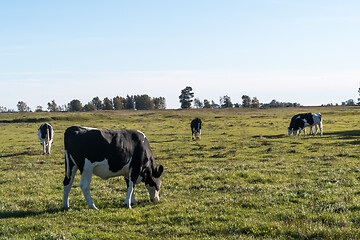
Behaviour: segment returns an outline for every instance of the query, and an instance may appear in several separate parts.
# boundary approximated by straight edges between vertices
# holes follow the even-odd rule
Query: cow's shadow
[[[0,211],[0,219],[17,218],[23,218],[36,216],[44,214],[54,214],[60,212],[64,212],[64,209],[60,208],[53,208],[55,209],[50,209],[42,211],[32,211],[34,210],[25,211],[19,210],[21,211]]]
[[[287,134],[279,134],[275,135],[258,135],[251,137],[254,138],[258,138],[273,139],[278,139],[283,138],[287,136]]]
[[[337,136],[343,139],[350,139],[359,138],[360,136],[360,130],[351,130],[347,131],[338,131],[330,132],[326,132],[326,135],[335,136]]]
[[[11,153],[3,155],[0,156],[0,158],[15,157],[26,155],[39,155],[39,152],[41,151],[22,151],[24,152]]]

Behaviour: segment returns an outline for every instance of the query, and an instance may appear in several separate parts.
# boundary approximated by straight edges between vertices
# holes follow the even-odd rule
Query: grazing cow
[[[150,148],[149,142],[145,135],[139,131],[122,129],[118,130],[108,129],[98,129],[75,126],[67,128],[64,135],[65,155],[65,166],[66,174],[63,183],[64,188],[63,205],[63,209],[68,209],[69,205],[68,196],[73,183],[76,171],[79,169],[81,173],[80,187],[90,209],[97,209],[90,195],[90,183],[93,174],[105,180],[112,177],[119,176],[124,176],[127,184],[127,193],[125,201],[125,205],[130,209],[132,204],[136,204],[134,193],[134,186],[140,182],[144,182],[148,190],[151,201],[158,201],[161,182],[161,175],[163,171],[163,167],[161,164],[158,168]]]
[[[54,135],[54,131],[52,126],[48,123],[43,123],[38,130],[38,136],[42,146],[43,146],[43,154],[50,154],[51,145],[53,141]]]
[[[292,132],[295,137],[295,135],[300,136],[302,129],[304,133],[304,136],[306,136],[306,132],[305,127],[309,126],[310,128],[310,134],[316,135],[318,130],[318,126],[320,129],[320,135],[322,136],[323,134],[322,117],[320,113],[313,113],[315,114],[309,113],[307,113],[303,114],[298,114],[294,116],[291,120],[290,125],[288,129],[289,136]],[[315,128],[315,132],[314,134],[312,127],[314,126]]]
[[[192,119],[191,126],[192,134],[192,138],[193,140],[195,135],[196,139],[200,139],[201,133],[201,127],[202,123],[201,119],[197,118],[193,120]]]

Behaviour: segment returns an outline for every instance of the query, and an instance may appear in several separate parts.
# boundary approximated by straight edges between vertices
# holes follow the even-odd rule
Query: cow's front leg
[[[133,198],[135,202],[134,191],[134,183],[130,180],[132,179],[128,180],[128,186],[127,193],[126,197],[125,202],[126,207],[130,209],[131,207],[132,198]]]
[[[86,200],[87,204],[90,209],[97,209],[97,207],[95,206],[90,194],[90,186],[92,175],[93,168],[90,162],[86,158],[84,168],[82,173],[80,183],[80,187]]]
[[[304,138],[306,135],[306,128],[304,126],[303,130],[304,134]]]
[[[135,187],[133,183],[132,190],[133,188],[132,193],[130,197],[130,201],[128,198],[128,195],[127,195],[125,200],[124,205],[126,205],[126,207],[131,208],[131,205],[137,205],[136,199],[135,198],[134,189]],[[125,178],[125,180],[127,185],[128,193],[129,191],[129,186],[130,188],[129,179]],[[128,203],[130,202],[131,204]]]
[[[313,134],[313,129],[311,125],[310,127],[310,133],[308,134]]]
[[[302,129],[303,128],[299,128],[297,134],[297,136],[300,136]]]

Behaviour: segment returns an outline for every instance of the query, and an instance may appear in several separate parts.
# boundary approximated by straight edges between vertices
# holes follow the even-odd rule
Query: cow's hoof
[[[123,203],[123,207],[130,209],[131,209],[131,205],[128,203]]]
[[[65,212],[69,210],[69,207],[67,206],[63,206],[62,209],[64,212]]]
[[[98,210],[98,209],[94,204],[91,206],[89,206],[89,209]]]

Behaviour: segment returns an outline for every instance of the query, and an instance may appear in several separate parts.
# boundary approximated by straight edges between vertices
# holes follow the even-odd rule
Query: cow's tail
[[[50,136],[49,127],[47,127],[46,132],[47,130],[46,139],[46,144],[49,144],[50,140]]]
[[[69,157],[67,149],[65,147],[65,163],[66,177],[69,178],[70,178],[70,170]]]

